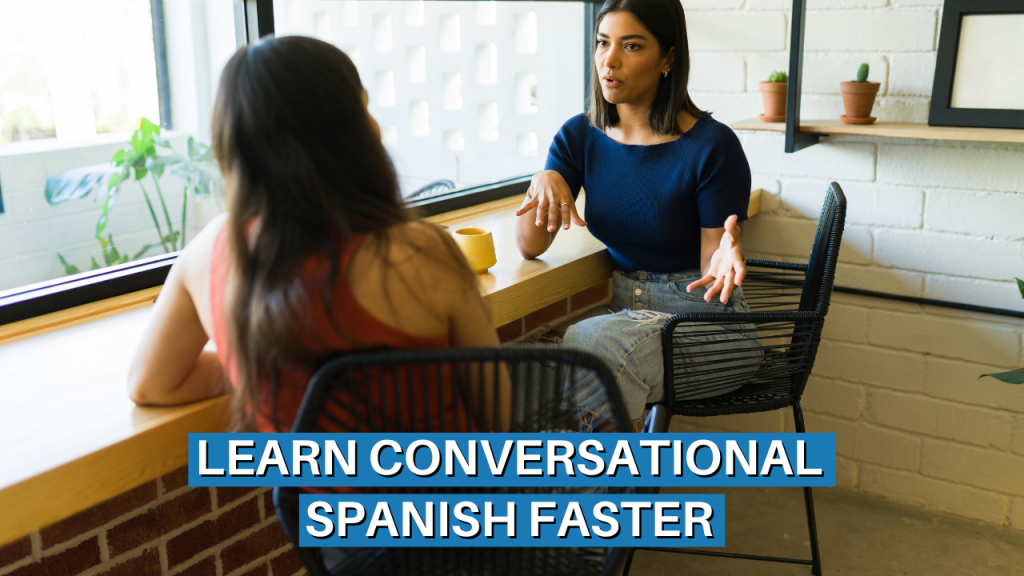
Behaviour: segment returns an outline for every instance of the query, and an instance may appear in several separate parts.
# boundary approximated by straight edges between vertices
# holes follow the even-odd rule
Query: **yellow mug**
[[[491,232],[481,228],[463,228],[455,231],[453,237],[467,259],[472,270],[476,273],[484,273],[497,262],[493,239]]]

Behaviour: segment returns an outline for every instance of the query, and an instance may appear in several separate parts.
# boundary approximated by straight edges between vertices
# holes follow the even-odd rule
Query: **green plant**
[[[48,203],[53,205],[94,195],[94,201],[102,200],[103,204],[95,229],[95,237],[102,247],[106,266],[140,258],[151,249],[160,246],[168,253],[183,248],[186,242],[187,202],[190,196],[209,195],[219,186],[220,174],[210,148],[189,138],[186,155],[179,154],[160,135],[160,127],[143,117],[138,129],[134,132],[124,148],[114,153],[109,163],[68,170],[47,179],[45,192]],[[123,182],[137,181],[143,193],[159,242],[148,245],[131,257],[120,254],[114,246],[112,234],[104,234],[116,199]],[[184,183],[185,188],[182,202],[180,228],[176,229],[159,181],[165,170]],[[165,232],[151,196],[142,180],[149,175],[157,197],[166,228]],[[57,254],[68,273],[79,268],[67,263],[63,256]],[[93,257],[93,269],[101,267]]]
[[[786,72],[777,70],[772,72],[768,78],[766,82],[775,83],[783,83],[788,82],[788,76]]]
[[[1008,372],[980,375],[979,379],[983,377],[989,376],[1010,384],[1024,384],[1024,368],[1017,369]],[[1023,299],[1024,297],[1024,279],[1016,278],[1017,285]]]
[[[860,65],[857,73],[857,77],[855,82],[862,83],[867,82],[869,74],[870,68],[869,64],[864,63]]]

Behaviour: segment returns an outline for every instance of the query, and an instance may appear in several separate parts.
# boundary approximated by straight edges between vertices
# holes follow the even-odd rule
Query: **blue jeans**
[[[685,313],[750,312],[740,288],[736,288],[727,304],[722,304],[717,295],[710,303],[703,300],[705,289],[700,287],[687,294],[685,286],[701,277],[699,269],[678,273],[614,272],[611,313],[590,318],[568,326],[562,345],[589,352],[603,359],[615,377],[629,417],[634,423],[642,417],[646,405],[664,399],[664,374],[662,328],[673,315]],[[757,371],[758,365],[750,359],[761,354],[757,349],[762,345],[751,325],[743,324],[720,327],[729,331],[751,330],[750,335],[732,334],[707,335],[708,326],[679,324],[675,339],[685,339],[691,342],[708,342],[708,346],[689,347],[695,352],[735,350],[735,355],[723,355],[731,361],[719,366],[728,371],[740,383],[728,388],[717,386],[711,389],[698,378],[687,381],[685,376],[688,370],[686,356],[676,359],[676,399],[694,399],[726,394],[738,388]]]

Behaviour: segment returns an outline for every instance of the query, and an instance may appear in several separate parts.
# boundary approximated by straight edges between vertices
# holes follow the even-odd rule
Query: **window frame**
[[[0,326],[162,285],[179,252],[174,252],[110,267],[0,291]],[[530,174],[454,191],[410,203],[406,206],[420,217],[428,217],[525,193],[529,186]],[[233,0],[235,15],[235,35],[239,46],[257,42],[259,38],[274,34],[273,0]],[[155,48],[162,127],[171,128],[169,85],[167,78],[166,40],[163,31],[163,0],[150,0],[154,30]],[[584,4],[584,87],[583,102],[586,107],[591,77],[593,40],[597,14],[604,0],[531,0],[536,2],[559,1],[579,2]],[[496,0],[500,2],[525,0]]]

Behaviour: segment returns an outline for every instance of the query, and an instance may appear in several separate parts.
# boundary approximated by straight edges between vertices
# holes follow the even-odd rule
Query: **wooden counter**
[[[187,464],[187,433],[225,431],[231,418],[227,396],[181,406],[138,408],[126,396],[127,367],[160,288],[156,288],[0,327],[0,511],[0,546]],[[553,247],[540,258],[527,262],[520,257],[514,243],[514,211],[522,199],[518,196],[430,218],[433,222],[454,228],[474,226],[492,230],[499,263],[480,278],[481,291],[498,327],[609,278],[613,268],[605,248],[583,227],[561,232]],[[753,191],[749,215],[760,212],[760,190]]]

